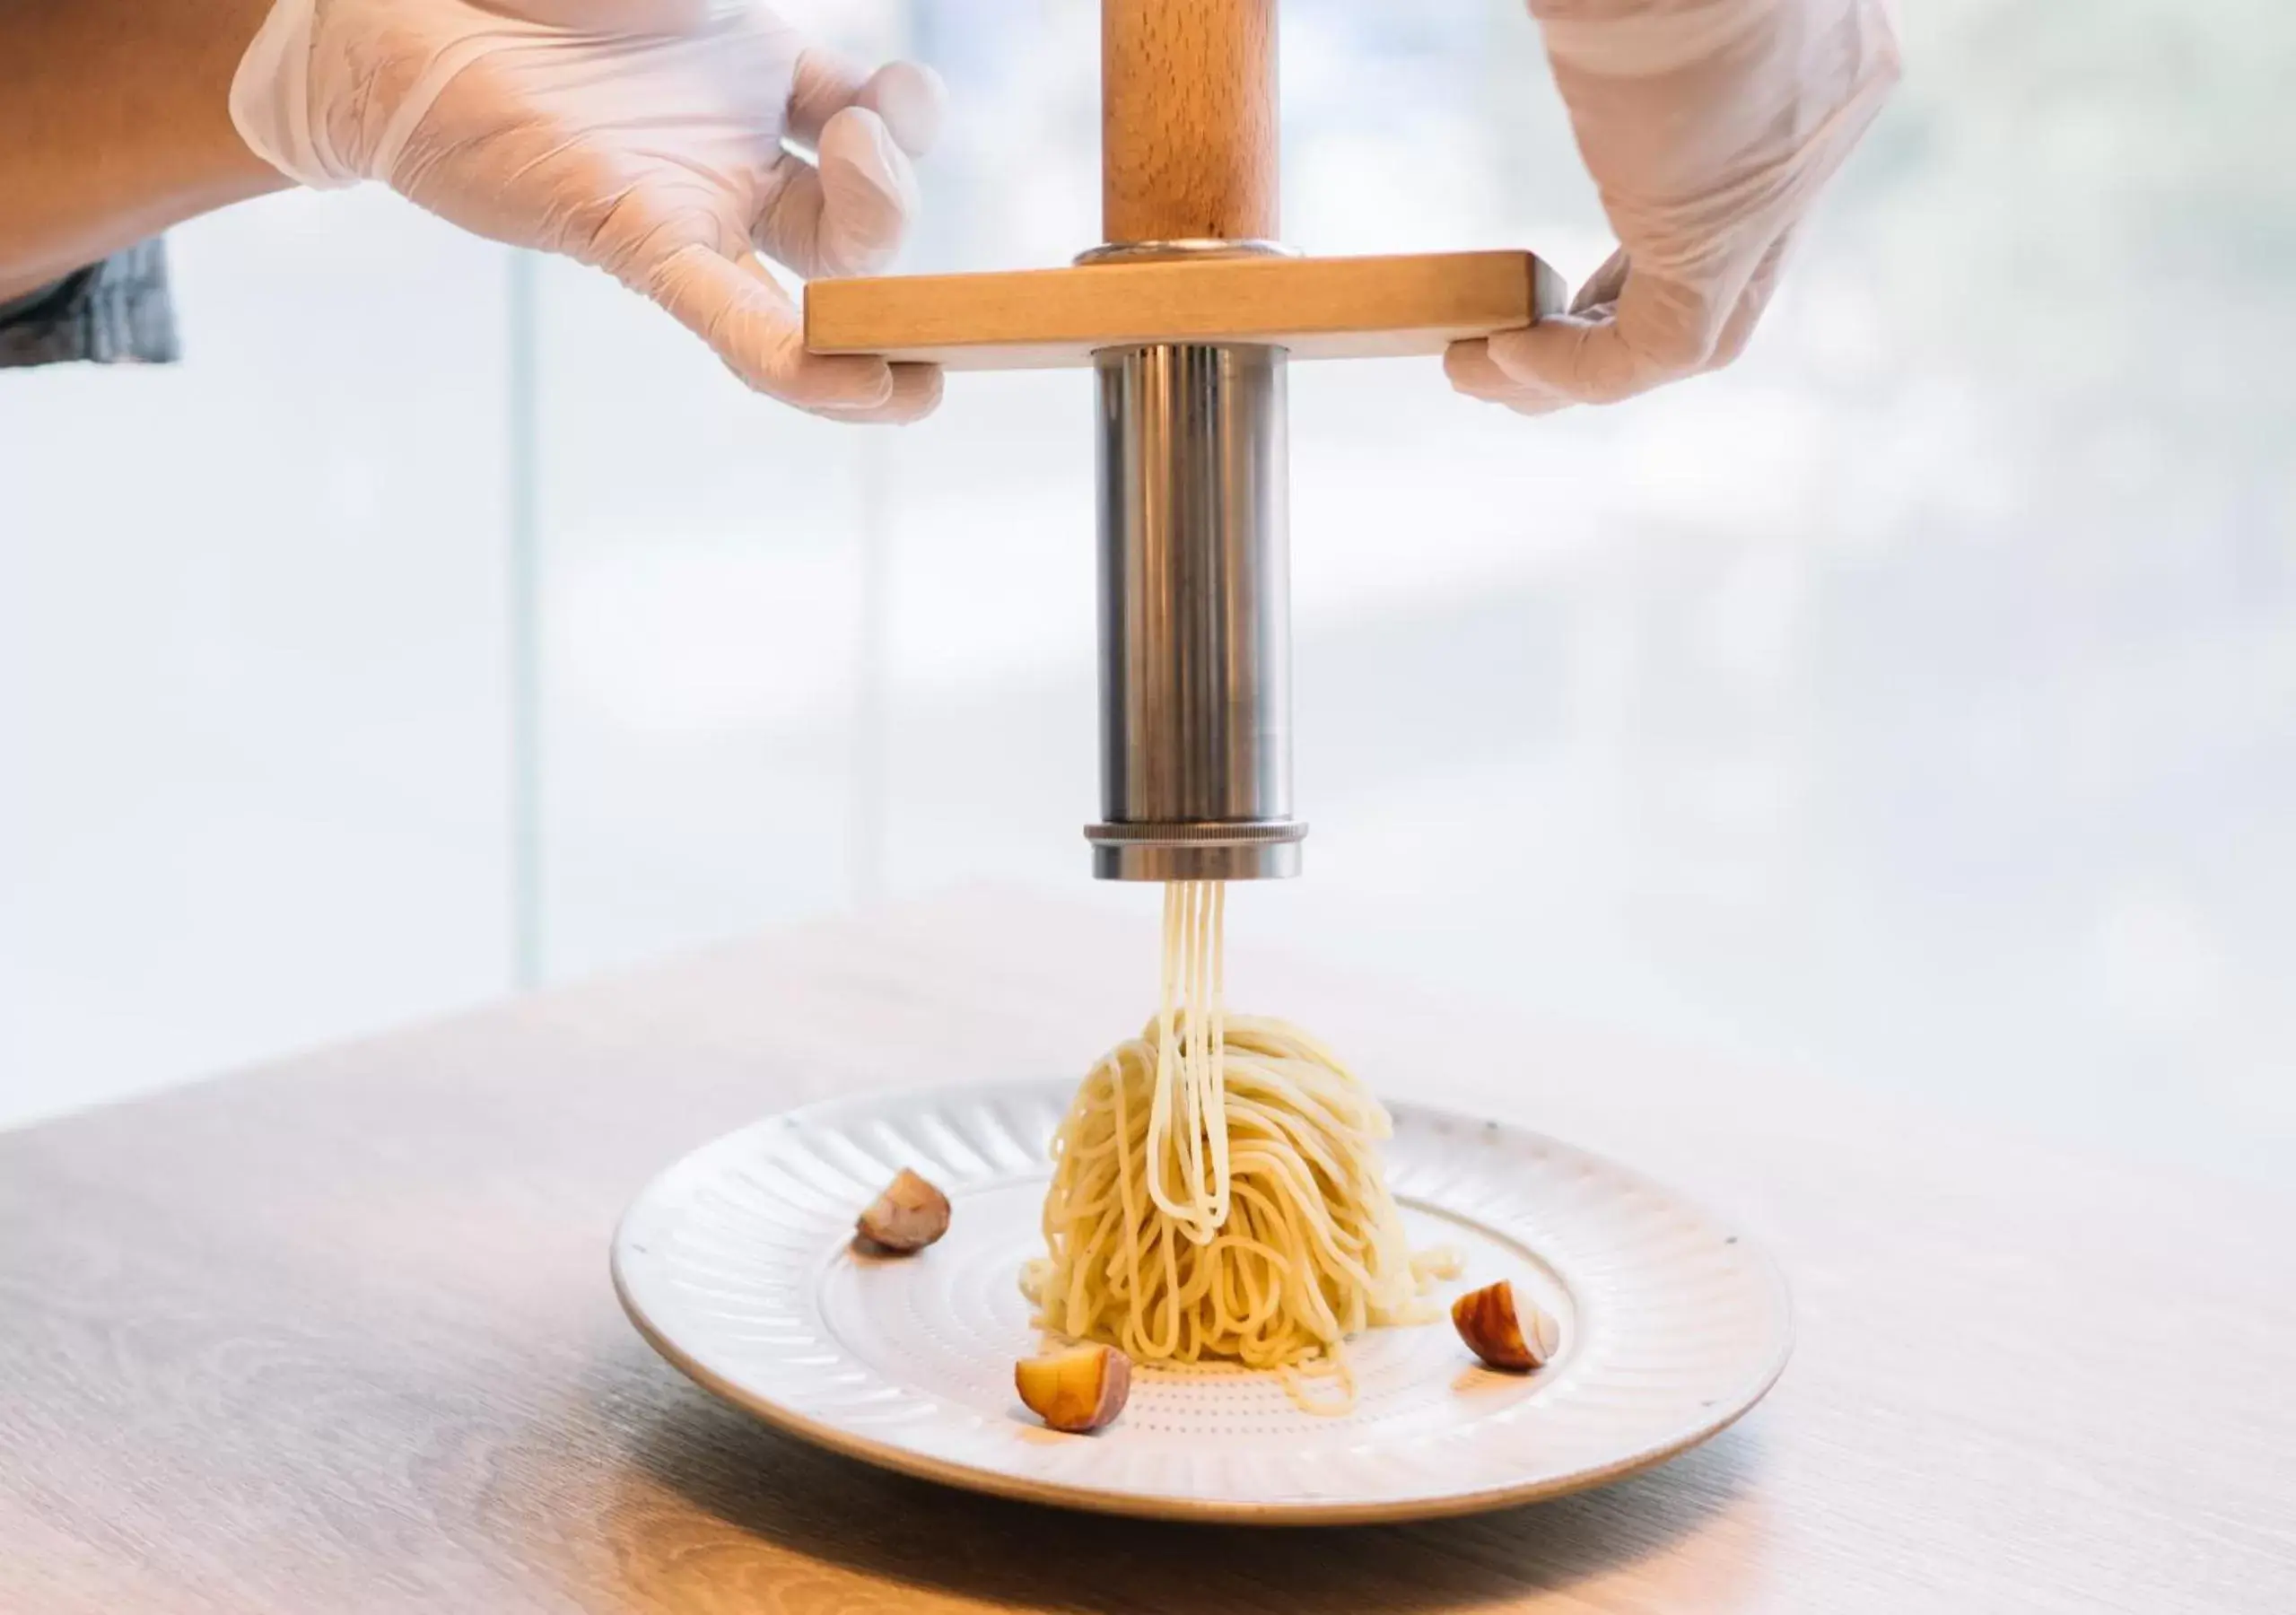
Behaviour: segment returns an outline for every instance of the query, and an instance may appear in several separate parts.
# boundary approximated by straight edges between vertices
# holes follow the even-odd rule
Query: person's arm
[[[936,367],[808,353],[796,305],[757,259],[762,252],[801,275],[868,274],[892,258],[917,206],[911,161],[932,142],[943,92],[930,71],[900,63],[867,74],[817,48],[759,0],[0,0],[0,288],[37,286],[173,222],[291,181],[321,188],[379,181],[453,223],[501,242],[562,254],[609,273],[681,321],[749,386],[814,412],[842,420],[912,421],[938,400]]]
[[[194,215],[289,184],[285,178],[254,154],[232,127],[227,100],[232,74],[270,0],[0,0],[0,303],[27,294]]]

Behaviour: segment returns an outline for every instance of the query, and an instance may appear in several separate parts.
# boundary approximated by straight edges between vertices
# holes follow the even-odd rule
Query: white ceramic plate
[[[1563,1346],[1554,1363],[1526,1377],[1480,1366],[1447,1322],[1373,1331],[1348,1345],[1361,1390],[1356,1410],[1338,1419],[1299,1412],[1272,1375],[1231,1368],[1139,1369],[1123,1416],[1093,1436],[1049,1432],[1018,1403],[1013,1362],[1041,1349],[1017,1274],[1041,1249],[1038,1214],[1050,1174],[1046,1148],[1075,1087],[1061,1080],[880,1095],[829,1102],[767,1119],[703,1147],[654,1180],[626,1213],[613,1244],[615,1288],[640,1331],[671,1362],[708,1389],[797,1436],[877,1464],[978,1490],[1125,1515],[1280,1523],[1402,1519],[1486,1509],[1596,1485],[1653,1465],[1715,1434],[1757,1401],[1781,1372],[1792,1341],[1788,1299],[1771,1261],[1734,1231],[1640,1175],[1530,1130],[1401,1104],[1384,1159],[1417,1244],[1447,1243],[1465,1253],[1467,1268],[1444,1296],[1506,1277],[1560,1321]],[[948,1234],[917,1257],[870,1259],[849,1248],[854,1216],[904,1164],[942,1186],[954,1205]]]

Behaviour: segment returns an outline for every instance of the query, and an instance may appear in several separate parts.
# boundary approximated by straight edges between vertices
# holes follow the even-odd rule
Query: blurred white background
[[[1314,825],[1305,878],[1237,897],[1239,930],[1566,1017],[1929,1096],[1998,1126],[2277,1174],[2296,1148],[2296,171],[2287,164],[2296,16],[2265,0],[2100,0],[2075,17],[2029,0],[1932,0],[1906,9],[1909,79],[1829,199],[1750,355],[1734,370],[1626,406],[1530,423],[1450,396],[1428,362],[1295,367],[1292,418],[1299,801]],[[600,278],[459,237],[382,195],[279,197],[191,225],[171,238],[188,360],[178,369],[0,372],[0,1122],[28,1118],[781,921],[988,877],[1139,909],[1146,997],[1154,894],[1089,884],[1079,827],[1094,812],[1088,383],[1077,374],[957,378],[938,418],[900,433],[833,429],[751,398],[664,319]],[[1610,244],[1519,0],[1288,0],[1284,13],[1286,236],[1312,252],[1529,245],[1582,276]],[[1096,10],[1089,0],[812,0],[799,10],[858,52],[921,54],[950,79],[956,114],[908,269],[1057,264],[1097,239]]]

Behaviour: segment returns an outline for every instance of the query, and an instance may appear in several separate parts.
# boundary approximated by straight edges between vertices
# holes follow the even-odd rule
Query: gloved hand
[[[1864,130],[1900,71],[1890,0],[1530,0],[1579,145],[1620,247],[1577,293],[1568,314],[1450,349],[1445,368],[1458,390],[1533,415],[1576,402],[1608,403],[1733,361],[1741,352],[1770,297],[1799,223]]]
[[[278,0],[241,60],[230,94],[233,123],[254,151],[295,180],[319,188],[380,179],[431,212],[493,240],[563,254],[607,271],[674,315],[752,387],[826,417],[906,422],[930,412],[940,395],[937,368],[806,353],[797,308],[752,254],[760,249],[802,275],[869,273],[892,258],[917,202],[910,157],[923,153],[937,132],[943,91],[930,68],[895,63],[866,78],[805,40],[773,13],[743,0]],[[816,147],[817,164],[783,147],[784,135]]]

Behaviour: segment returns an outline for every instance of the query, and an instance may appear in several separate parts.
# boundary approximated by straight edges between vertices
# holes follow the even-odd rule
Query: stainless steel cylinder
[[[1296,875],[1305,825],[1292,818],[1284,354],[1280,349],[1243,345],[1162,345],[1108,350],[1096,355],[1102,823],[1087,828],[1096,877],[1135,880],[1265,878]]]

